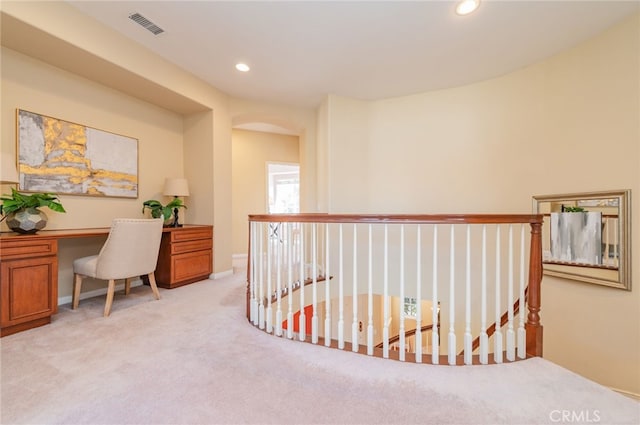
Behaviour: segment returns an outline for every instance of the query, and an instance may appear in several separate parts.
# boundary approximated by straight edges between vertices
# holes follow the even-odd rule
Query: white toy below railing
[[[257,327],[275,335],[328,346],[419,363],[478,364],[498,363],[542,355],[542,329],[539,318],[540,303],[541,257],[540,231],[542,215],[356,215],[294,214],[250,216],[250,236],[247,299],[247,317]],[[429,328],[427,334],[415,330]]]

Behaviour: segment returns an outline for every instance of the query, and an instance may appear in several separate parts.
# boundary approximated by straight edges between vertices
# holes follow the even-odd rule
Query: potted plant
[[[567,206],[562,205],[562,212],[585,212],[585,210],[583,207],[579,207]]]
[[[188,208],[185,206],[181,198],[175,198],[171,201],[165,205],[156,200],[148,200],[143,203],[143,207],[142,212],[144,213],[146,209],[149,209],[152,218],[160,218],[162,217],[165,222],[171,217],[173,211],[175,217],[177,217],[177,210],[180,208]],[[175,221],[172,225],[176,225]]]
[[[47,207],[53,211],[64,213],[66,212],[56,194],[46,193],[23,194],[12,188],[11,195],[4,194],[0,199],[2,202],[0,205],[0,215],[4,215],[0,221],[7,220],[7,226],[13,231],[26,234],[33,234],[45,227],[48,219],[45,213],[38,208]]]

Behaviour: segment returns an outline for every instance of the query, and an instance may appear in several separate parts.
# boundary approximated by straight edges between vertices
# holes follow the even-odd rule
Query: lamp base
[[[173,213],[175,214],[173,215],[174,219],[173,222],[167,227],[183,227],[183,225],[179,223],[178,212],[178,208],[174,208]]]

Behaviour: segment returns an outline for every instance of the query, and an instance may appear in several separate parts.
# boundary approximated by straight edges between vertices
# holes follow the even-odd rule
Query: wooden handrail
[[[249,215],[249,222],[279,222],[353,223],[382,224],[386,223],[407,224],[499,224],[542,223],[542,214],[434,214],[430,215],[420,214],[329,214],[302,213],[300,214],[265,214]]]
[[[311,278],[305,278],[303,287],[310,285],[315,281]],[[323,282],[327,280],[325,276],[318,276],[315,280],[316,283]],[[288,285],[284,285],[282,289],[285,290],[283,295],[282,293],[280,298],[288,296]],[[271,297],[271,303],[277,302],[277,289]],[[298,286],[292,285],[292,294],[301,288],[300,284]],[[263,301],[266,303],[268,299],[266,296]],[[330,275],[329,280],[330,280],[334,277]],[[296,284],[299,281],[295,281]]]
[[[427,331],[432,330],[433,328],[433,324],[429,324],[421,327],[420,330],[421,333]],[[409,337],[414,335],[417,333],[417,329],[415,328],[405,332],[405,337]],[[400,337],[399,333],[398,335],[395,336],[390,338],[389,339],[388,344],[392,344],[399,341]],[[375,348],[383,348],[384,344],[384,342],[381,343],[375,346]]]

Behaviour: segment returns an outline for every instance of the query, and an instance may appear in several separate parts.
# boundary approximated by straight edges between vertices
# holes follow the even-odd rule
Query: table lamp
[[[164,188],[163,194],[166,196],[174,196],[174,200],[181,196],[189,196],[189,190],[187,180],[183,178],[166,178]],[[179,227],[183,226],[178,222],[178,207],[174,207],[173,211],[174,217],[173,223],[169,226],[174,227]]]

